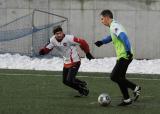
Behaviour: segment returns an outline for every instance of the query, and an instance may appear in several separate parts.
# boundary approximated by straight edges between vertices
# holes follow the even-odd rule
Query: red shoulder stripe
[[[91,50],[89,50],[89,46],[87,42],[83,39],[74,37],[74,42],[76,42],[80,44],[80,48],[86,53],[87,53]]]

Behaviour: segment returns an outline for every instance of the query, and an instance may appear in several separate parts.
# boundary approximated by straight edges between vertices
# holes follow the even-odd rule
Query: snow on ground
[[[39,58],[33,57],[33,58],[26,56],[24,56],[17,54],[12,55],[7,53],[8,54],[0,54],[0,68],[9,69],[21,69],[40,70],[57,71],[61,71],[63,67],[63,59],[61,58],[56,57],[48,58],[43,57]],[[96,59],[89,61],[88,59],[84,58],[82,58],[81,66],[79,70],[79,71],[84,72],[111,72],[116,62],[116,58],[115,57],[109,58],[105,57],[107,58],[100,59]],[[127,72],[129,73],[133,73],[150,74],[160,74],[160,59],[155,59],[153,60],[133,60],[129,67]]]

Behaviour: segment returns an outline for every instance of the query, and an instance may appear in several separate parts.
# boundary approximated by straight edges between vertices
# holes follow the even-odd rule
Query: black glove
[[[127,51],[127,55],[128,59],[133,59],[133,54],[129,51]]]
[[[40,49],[39,54],[40,55],[45,55],[45,53],[44,49]]]
[[[86,56],[89,60],[94,59],[94,58],[89,51],[87,54],[86,52]]]
[[[95,42],[95,44],[98,48],[99,47],[103,45],[103,42],[102,41],[99,41]]]

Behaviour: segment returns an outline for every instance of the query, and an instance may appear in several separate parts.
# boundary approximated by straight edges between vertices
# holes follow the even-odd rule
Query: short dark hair
[[[107,9],[105,10],[104,10],[99,14],[103,16],[108,16],[112,19],[113,19],[113,15],[111,11]]]
[[[62,31],[63,33],[63,30],[61,26],[56,26],[58,27],[54,27],[53,29],[53,33],[54,35],[57,31],[58,32]]]

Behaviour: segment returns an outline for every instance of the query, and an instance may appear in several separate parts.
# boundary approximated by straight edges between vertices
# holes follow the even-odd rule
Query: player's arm
[[[132,58],[133,54],[132,56],[131,50],[131,46],[130,43],[128,39],[128,35],[127,37],[126,33],[122,32],[118,35],[118,37],[123,43],[125,47],[126,52],[128,56],[128,58]]]
[[[101,39],[103,40],[97,41],[96,40],[95,45],[99,47],[103,45],[104,44],[110,43],[112,40],[111,36],[109,35],[110,36],[106,36]]]
[[[90,52],[89,46],[87,42],[83,39],[74,37],[73,39],[73,43],[74,42],[79,44],[81,49],[86,53],[86,56],[89,60],[94,59],[94,58]]]
[[[44,47],[40,49],[39,54],[39,55],[43,55],[47,54],[53,49],[54,45],[50,42],[48,42]]]
[[[126,33],[122,32],[118,35],[118,37],[124,44],[126,51],[127,53],[128,51],[131,52],[131,48],[130,43],[128,39],[128,35],[127,37]]]

